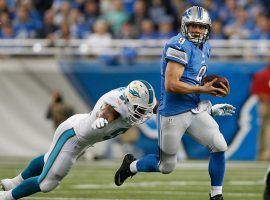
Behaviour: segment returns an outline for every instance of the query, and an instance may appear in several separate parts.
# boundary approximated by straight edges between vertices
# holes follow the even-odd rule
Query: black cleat
[[[266,184],[265,182],[266,185],[264,190],[263,199],[264,200],[270,200],[270,171],[268,171],[266,177]]]
[[[270,200],[270,186],[266,186],[264,192],[263,196],[263,200]]]
[[[222,194],[214,195],[216,196],[211,197],[211,194],[209,194],[210,196],[210,200],[223,200],[223,198]]]
[[[118,186],[122,185],[127,178],[130,177],[134,176],[137,173],[132,173],[130,170],[130,164],[137,159],[131,154],[126,154],[124,158],[120,167],[115,174],[114,181],[115,179],[115,184]]]

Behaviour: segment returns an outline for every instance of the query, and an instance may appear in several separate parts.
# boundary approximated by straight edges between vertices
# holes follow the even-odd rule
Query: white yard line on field
[[[252,169],[263,169],[267,168],[269,164],[268,162],[260,161],[229,161],[231,160],[227,161],[227,167],[230,168]],[[186,168],[187,170],[194,169],[198,169],[198,170],[207,168],[208,166],[208,160],[203,160],[205,161],[199,160],[182,160],[178,162],[177,167],[179,169],[185,170]],[[108,160],[94,161],[96,162],[91,161],[79,160],[77,164],[79,166],[84,166],[91,167],[91,166],[95,167],[99,167],[99,166],[107,168],[118,167],[120,162],[123,160],[119,160],[115,159],[116,160]],[[28,159],[19,158],[15,159],[4,157],[0,157],[0,165],[10,165],[8,164],[17,165],[21,165],[25,164],[29,161],[29,157]]]
[[[147,187],[166,186],[208,186],[210,182],[206,181],[171,181],[167,182],[155,181],[150,181],[148,182],[130,183],[126,183],[121,187],[128,187],[126,188],[132,187],[130,188],[137,187]],[[79,184],[71,186],[71,188],[76,189],[82,190],[89,189],[111,189],[116,188],[118,187],[113,184]],[[254,181],[230,181],[229,180],[228,185],[237,186],[235,185],[251,186],[264,185],[264,184],[263,180],[258,180]]]

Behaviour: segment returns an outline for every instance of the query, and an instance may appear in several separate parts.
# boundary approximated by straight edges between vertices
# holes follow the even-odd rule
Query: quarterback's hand
[[[212,116],[232,116],[235,112],[236,107],[235,109],[235,107],[229,104],[216,104],[214,105],[213,105],[211,110],[212,112]]]
[[[92,129],[96,130],[94,129],[100,129],[105,127],[108,123],[108,121],[104,118],[97,118],[93,123],[92,125]]]

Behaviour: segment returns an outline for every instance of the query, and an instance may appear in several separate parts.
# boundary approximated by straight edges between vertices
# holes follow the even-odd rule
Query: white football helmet
[[[136,124],[140,124],[144,122],[152,116],[153,112],[153,110],[156,104],[156,100],[155,93],[153,88],[147,81],[141,80],[136,80],[129,83],[129,84],[126,88],[124,94],[125,92],[125,97],[126,99],[129,112],[129,118],[130,122],[132,125]]]
[[[209,37],[211,29],[211,19],[209,14],[207,10],[201,7],[197,6],[194,6],[187,9],[182,16],[181,25],[181,34],[186,37],[189,41],[193,42],[196,44],[200,44],[204,42],[209,39]],[[194,37],[189,33],[188,29],[188,25],[193,23],[196,24],[204,25],[206,26],[206,30],[204,35],[200,38]]]

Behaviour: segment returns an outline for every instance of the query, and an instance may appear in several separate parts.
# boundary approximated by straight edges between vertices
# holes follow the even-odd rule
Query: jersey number
[[[120,129],[119,129],[115,131],[109,135],[103,137],[104,140],[107,140],[115,137],[126,132],[128,129],[126,128],[122,128]]]
[[[196,79],[200,84],[202,79],[206,73],[207,67],[206,66],[202,66],[199,71],[197,76]]]

